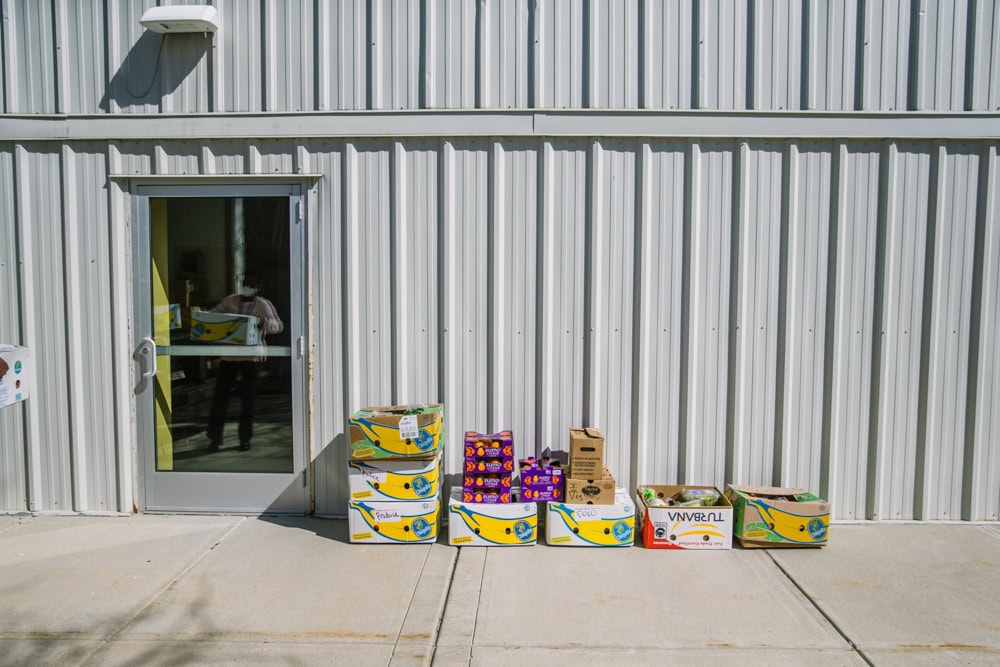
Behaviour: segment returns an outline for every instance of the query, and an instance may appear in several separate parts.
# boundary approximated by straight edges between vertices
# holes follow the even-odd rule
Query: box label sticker
[[[373,536],[371,532],[366,532],[360,533],[353,534],[351,539],[355,541],[372,540]]]
[[[601,510],[597,507],[589,507],[587,508],[578,508],[574,510],[574,516],[576,520],[581,522],[586,521],[593,521],[601,519]]]
[[[454,545],[469,543],[471,543],[473,540],[472,536],[464,536],[455,538],[450,542]]]
[[[364,480],[370,483],[375,483],[384,484],[387,477],[387,473],[381,470],[369,468],[362,468],[361,473]]]
[[[390,523],[399,522],[403,519],[399,510],[392,509],[394,510],[373,510],[373,515],[375,520],[381,523]]]
[[[414,415],[407,415],[400,418],[399,423],[400,439],[413,439],[417,438],[419,431],[417,423],[417,417]]]
[[[373,491],[360,491],[352,494],[352,499],[357,500],[368,498],[374,496]]]

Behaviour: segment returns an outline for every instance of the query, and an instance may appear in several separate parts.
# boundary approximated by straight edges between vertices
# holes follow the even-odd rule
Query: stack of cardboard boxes
[[[635,504],[624,489],[616,489],[615,480],[604,464],[604,437],[602,432],[593,428],[571,428],[570,433],[570,451],[569,474],[565,481],[565,502],[548,502],[546,510],[546,540],[548,544],[562,546],[631,546],[634,540]]]
[[[449,544],[463,546],[513,546],[534,545],[537,540],[537,506],[535,502],[520,501],[513,488],[514,470],[514,445],[512,431],[503,431],[492,434],[482,434],[470,431],[465,436],[463,486],[453,488],[449,501]]]
[[[351,543],[419,543],[434,542],[438,535],[440,507],[440,472],[444,433],[443,404],[363,408],[355,413],[348,424],[351,449],[348,474],[350,496],[349,509],[349,530]]]

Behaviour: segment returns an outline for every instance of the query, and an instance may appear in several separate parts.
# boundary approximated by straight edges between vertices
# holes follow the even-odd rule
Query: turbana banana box
[[[393,502],[349,501],[348,510],[350,542],[355,543],[381,543],[404,544],[433,542],[437,540],[439,525],[440,499],[436,497],[427,501]]]
[[[637,500],[637,519],[638,531],[646,548],[697,550],[720,550],[731,549],[733,533],[733,507],[729,500],[716,487],[668,485],[641,485],[640,488],[650,489],[661,499],[670,498],[688,489],[710,489],[719,496],[717,504],[709,506],[649,506],[640,496]]]
[[[348,477],[350,501],[411,501],[431,499],[438,495],[440,475],[440,463],[441,459],[440,455],[432,460],[375,460],[362,461],[350,460],[348,466]]]
[[[620,547],[632,546],[634,539],[636,505],[624,489],[617,489],[615,496],[615,505],[574,504],[554,502],[547,503],[546,514],[546,542],[553,546],[587,546]]]
[[[536,502],[512,502],[508,504],[481,504],[462,501],[462,489],[454,487],[449,500],[449,544],[459,546],[513,546],[534,545],[537,541],[538,511]]]

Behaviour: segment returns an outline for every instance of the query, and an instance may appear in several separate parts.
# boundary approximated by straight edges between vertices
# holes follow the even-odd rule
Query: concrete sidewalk
[[[824,549],[670,552],[631,548],[570,548],[566,547],[456,548],[445,545],[369,546],[347,544],[346,520],[139,515],[125,518],[0,516],[0,665],[179,665],[183,664],[504,665],[543,661],[550,665],[577,665],[586,659],[606,664],[878,664],[1000,664],[1000,525],[833,525],[830,545]]]

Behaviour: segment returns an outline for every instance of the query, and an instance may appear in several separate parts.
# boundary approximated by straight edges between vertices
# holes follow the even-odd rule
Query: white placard
[[[400,418],[399,425],[400,439],[416,439],[419,433],[416,415],[408,415]]]

